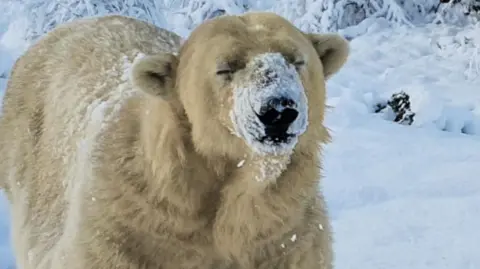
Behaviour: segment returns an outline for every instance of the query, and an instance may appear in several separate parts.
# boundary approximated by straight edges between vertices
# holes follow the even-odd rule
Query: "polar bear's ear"
[[[148,94],[159,97],[164,98],[170,97],[174,90],[175,86],[176,72],[178,64],[178,60],[175,55],[168,53],[161,53],[154,55],[146,56],[134,62],[131,72],[131,77],[130,77],[133,87],[139,89]]]
[[[338,34],[316,34],[308,33],[307,36],[310,40],[316,51],[323,65],[323,69],[325,79],[329,79],[332,75],[338,72],[345,63],[349,55],[349,42]]]

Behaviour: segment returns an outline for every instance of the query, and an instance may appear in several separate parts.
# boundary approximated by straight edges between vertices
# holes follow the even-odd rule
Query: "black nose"
[[[279,98],[273,98],[268,101],[266,105],[262,108],[260,113],[258,116],[261,122],[265,125],[266,129],[267,135],[276,136],[286,133],[290,124],[294,122],[298,115],[298,111],[296,109],[296,104],[293,100],[288,98],[281,97]]]

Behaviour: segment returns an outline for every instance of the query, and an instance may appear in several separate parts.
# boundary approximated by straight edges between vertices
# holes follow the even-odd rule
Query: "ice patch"
[[[250,72],[245,80],[235,85],[233,94],[234,102],[233,108],[230,113],[231,120],[234,126],[236,135],[246,140],[247,144],[251,147],[253,151],[259,154],[285,154],[292,150],[298,141],[298,136],[305,132],[308,124],[308,107],[307,100],[301,80],[294,66],[288,64],[280,53],[266,53],[257,56],[248,64],[247,68]],[[287,143],[277,144],[273,142],[259,142],[265,135],[265,127],[258,117],[261,109],[272,97],[286,97],[291,99],[296,103],[299,114],[296,120],[292,123],[287,132],[293,136]]]

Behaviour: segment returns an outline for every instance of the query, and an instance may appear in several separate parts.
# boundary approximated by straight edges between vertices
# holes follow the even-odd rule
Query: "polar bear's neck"
[[[214,192],[218,185],[219,174],[226,170],[217,162],[212,166],[209,161],[197,154],[191,141],[189,126],[185,118],[179,116],[179,109],[172,106],[161,100],[147,100],[141,119],[141,132],[140,136],[146,170],[145,174],[151,199],[158,200],[166,200],[180,211],[191,213],[203,210],[205,194]]]

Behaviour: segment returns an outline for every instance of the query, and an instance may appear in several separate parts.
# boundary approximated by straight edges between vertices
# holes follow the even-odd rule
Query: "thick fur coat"
[[[0,184],[11,202],[12,238],[18,269],[141,269],[331,269],[333,258],[331,232],[324,199],[320,192],[320,172],[319,145],[330,138],[323,124],[325,101],[325,81],[342,67],[348,55],[348,42],[336,35],[303,33],[281,17],[268,13],[250,13],[240,16],[225,16],[202,23],[184,42],[175,34],[135,19],[118,16],[84,19],[59,26],[37,42],[16,62],[7,86],[0,125]],[[232,121],[232,107],[239,103],[233,93],[251,79],[253,58],[264,53],[268,59],[277,59],[293,82],[297,77],[308,102],[308,126],[290,145],[292,150],[259,153],[237,130],[241,121]]]

